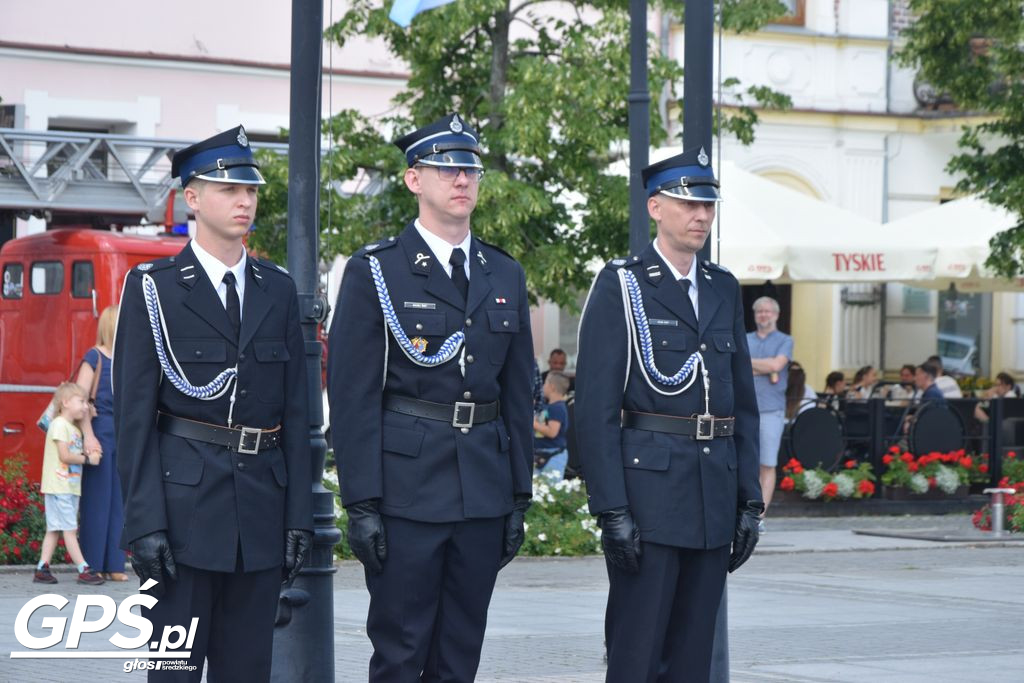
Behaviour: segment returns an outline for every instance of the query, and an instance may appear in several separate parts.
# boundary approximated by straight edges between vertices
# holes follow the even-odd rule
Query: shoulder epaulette
[[[250,254],[249,256],[255,263],[271,272],[278,272],[290,277],[290,274],[288,270],[282,266],[268,259],[260,257],[255,257]]]
[[[622,257],[613,259],[606,264],[606,267],[615,270],[625,267],[629,267],[641,264],[640,256],[632,256],[627,258]]]
[[[485,241],[477,237],[475,239],[485,246],[496,251],[514,261],[517,260],[513,256],[506,251],[500,247],[494,244]]]
[[[704,267],[708,269],[714,270],[728,274],[732,273],[724,266],[720,264],[707,260],[701,262]]]
[[[132,271],[142,274],[151,273],[173,267],[175,264],[175,257],[171,256],[158,259],[151,261],[140,263],[133,267]]]
[[[380,251],[393,247],[397,245],[397,241],[396,237],[392,236],[365,245],[354,253],[353,256],[359,256],[366,257]]]

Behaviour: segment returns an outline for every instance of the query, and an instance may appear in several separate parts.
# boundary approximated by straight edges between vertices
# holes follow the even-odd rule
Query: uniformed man
[[[514,557],[522,542],[524,516],[531,494],[532,448],[531,378],[533,355],[525,271],[505,252],[474,237],[469,227],[483,170],[477,135],[459,115],[450,115],[395,141],[409,163],[403,181],[418,200],[419,216],[397,236],[369,244],[354,254],[345,269],[329,337],[329,398],[342,501],[349,515],[348,543],[363,565],[371,599],[366,629],[374,648],[368,673],[371,681],[473,681],[477,670],[489,603],[498,570]]]
[[[756,543],[758,516],[763,509],[758,479],[758,420],[739,284],[724,268],[695,257],[710,232],[719,188],[704,149],[689,151],[643,169],[649,213],[657,225],[657,238],[638,255],[611,261],[597,276],[585,306],[580,330],[575,411],[577,436],[592,512],[598,516],[610,582],[606,619],[609,682],[647,682],[707,681],[709,675],[715,619],[727,574],[747,560]]]
[[[312,538],[306,368],[295,284],[283,269],[247,254],[242,241],[256,215],[258,186],[264,183],[241,126],[175,153],[171,173],[182,182],[184,198],[196,218],[196,236],[177,256],[135,266],[126,277],[117,329],[113,379],[120,473],[124,490],[125,523],[122,540],[132,552],[132,564],[144,585],[149,579],[159,582],[148,591],[160,601],[145,613],[159,635],[165,626],[187,626],[199,618],[190,661],[196,671],[150,671],[150,679],[200,681],[205,657],[210,680],[267,681],[270,677],[273,627],[281,579],[292,580],[305,560]]]

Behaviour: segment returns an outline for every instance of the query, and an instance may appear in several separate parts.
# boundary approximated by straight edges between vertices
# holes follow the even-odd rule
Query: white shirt
[[[941,375],[935,379],[935,385],[941,390],[944,397],[947,398],[962,398],[962,392],[958,384],[954,378],[948,375]]]
[[[464,268],[468,280],[470,276],[469,253],[471,242],[471,232],[467,234],[463,241],[457,245],[452,245],[440,237],[426,229],[417,217],[414,223],[416,229],[447,274],[451,277],[452,267],[449,261],[453,250],[457,248],[462,250],[466,255]]]
[[[229,271],[234,274],[236,282],[235,286],[241,310],[244,311],[243,301],[244,303],[246,253],[243,247],[241,257],[235,265],[229,267],[200,246],[194,238],[191,242],[192,248],[202,268],[206,273],[215,289],[222,304],[226,308],[227,285],[223,281],[224,274]]]
[[[692,258],[689,271],[684,277],[664,255],[659,248],[657,238],[653,243],[654,249],[658,255],[665,263],[669,269],[672,276],[677,282],[685,277],[690,283],[688,294],[692,304],[695,315],[699,317],[697,285],[697,257],[696,253]]]

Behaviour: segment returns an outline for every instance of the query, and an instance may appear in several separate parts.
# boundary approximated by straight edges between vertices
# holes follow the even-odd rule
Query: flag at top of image
[[[390,13],[389,18],[397,24],[404,28],[408,27],[414,17],[419,13],[445,5],[455,0],[395,0]]]

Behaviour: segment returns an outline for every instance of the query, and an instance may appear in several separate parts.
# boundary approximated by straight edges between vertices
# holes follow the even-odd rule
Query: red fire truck
[[[45,434],[35,425],[59,382],[74,378],[84,353],[95,344],[98,314],[107,306],[118,303],[125,273],[138,263],[179,253],[188,238],[171,236],[145,237],[91,229],[67,229],[50,231],[6,242],[0,250],[0,272],[2,276],[0,315],[0,460],[19,453],[27,455],[31,480],[39,481]]]

